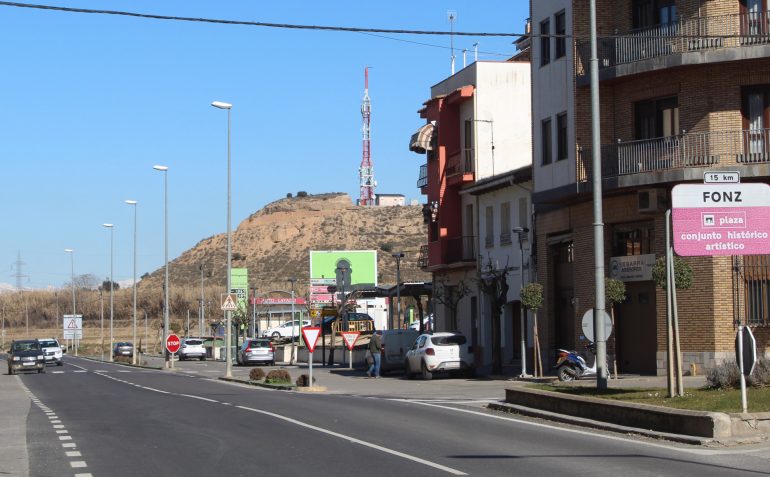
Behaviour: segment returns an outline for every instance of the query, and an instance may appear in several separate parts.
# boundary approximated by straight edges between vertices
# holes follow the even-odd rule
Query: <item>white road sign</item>
[[[82,315],[63,315],[63,339],[82,339]]]
[[[236,294],[233,293],[229,294],[222,294],[221,310],[226,311],[235,311],[238,307],[237,302],[237,298]]]

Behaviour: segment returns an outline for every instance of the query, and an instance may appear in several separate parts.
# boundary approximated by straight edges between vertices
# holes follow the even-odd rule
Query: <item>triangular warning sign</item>
[[[348,349],[352,350],[361,332],[341,332],[342,337]]]
[[[221,306],[221,310],[228,311],[233,311],[237,309],[237,305],[234,294],[228,294],[223,301]]]
[[[303,337],[306,345],[310,353],[314,351],[318,338],[321,332],[321,327],[303,327],[302,330]]]
[[[67,327],[67,329],[78,329],[78,327],[76,321],[73,319],[71,319],[68,324]]]

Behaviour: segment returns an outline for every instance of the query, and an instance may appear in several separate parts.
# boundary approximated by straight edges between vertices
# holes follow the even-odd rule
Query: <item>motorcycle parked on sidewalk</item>
[[[575,351],[571,351],[562,349],[557,349],[557,362],[554,366],[557,370],[557,376],[560,381],[570,381],[587,377],[596,376],[596,352],[594,343],[589,343],[586,347],[594,356],[594,362],[592,366],[588,366],[584,358]]]

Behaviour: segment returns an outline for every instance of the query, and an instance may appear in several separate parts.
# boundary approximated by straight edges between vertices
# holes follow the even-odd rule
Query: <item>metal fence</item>
[[[600,38],[597,43],[599,64],[600,69],[668,55],[709,49],[728,48],[761,44],[770,44],[770,12],[754,12],[752,13],[682,19],[675,23],[620,33],[608,38]],[[589,73],[587,67],[590,54],[590,43],[586,41],[579,41],[576,46],[580,62],[578,66],[578,76],[585,76]]]
[[[602,173],[603,178],[664,170],[732,164],[770,163],[770,128],[749,130],[717,131],[688,133],[661,138],[622,142],[601,146]],[[579,147],[577,153],[577,182],[586,182],[591,180],[591,147]]]
[[[758,256],[737,256],[733,258],[733,298],[735,314],[735,321],[752,326],[766,326],[770,324],[770,256],[764,255]]]

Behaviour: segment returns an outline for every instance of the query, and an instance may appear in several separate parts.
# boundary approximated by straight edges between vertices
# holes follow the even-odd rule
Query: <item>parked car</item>
[[[434,323],[433,314],[430,314],[424,317],[423,316],[423,320],[424,327],[423,331],[426,332],[434,330]],[[415,330],[419,332],[420,328],[420,320],[415,318],[414,322],[409,325],[409,329]]]
[[[269,337],[275,340],[286,338],[297,337],[301,334],[300,327],[310,326],[311,322],[307,320],[299,321],[301,320],[294,320],[285,322],[278,326],[266,329],[262,333],[262,337]]]
[[[332,324],[335,320],[339,320],[340,324],[343,322],[343,318],[335,316],[329,316],[323,319],[322,326],[322,332],[325,334],[330,334],[332,330]],[[374,322],[373,318],[369,315],[365,313],[349,312],[348,315],[348,321],[367,321]]]
[[[203,344],[203,340],[198,338],[187,338],[182,340],[181,346],[178,352],[179,360],[182,361],[189,359],[198,359],[202,361],[206,360],[206,350]]]
[[[133,357],[134,348],[132,342],[118,342],[114,344],[113,353],[113,357],[126,356]]]
[[[56,338],[39,338],[38,340],[41,346],[46,363],[55,363],[58,367],[63,365],[62,357],[63,355],[63,350],[60,344]]]
[[[432,379],[433,373],[438,372],[463,373],[470,376],[474,374],[472,350],[463,334],[458,332],[440,332],[432,334],[423,334],[419,336],[410,350],[406,353],[405,366],[405,377],[411,379],[415,373],[421,373],[423,379],[427,380]]]
[[[404,369],[405,363],[406,353],[414,344],[420,332],[409,329],[403,330],[397,329],[395,330],[383,330],[381,333],[382,337],[381,342],[381,365],[380,369],[381,375],[391,371]]]
[[[45,357],[39,341],[35,340],[14,340],[11,345],[7,358],[8,362],[8,374],[11,375],[21,371],[35,371],[39,373],[45,373]]]
[[[251,339],[247,339],[241,346],[237,353],[236,359],[238,365],[244,365],[254,363],[266,363],[270,365],[275,365],[274,350],[273,344],[269,338],[255,338]]]

